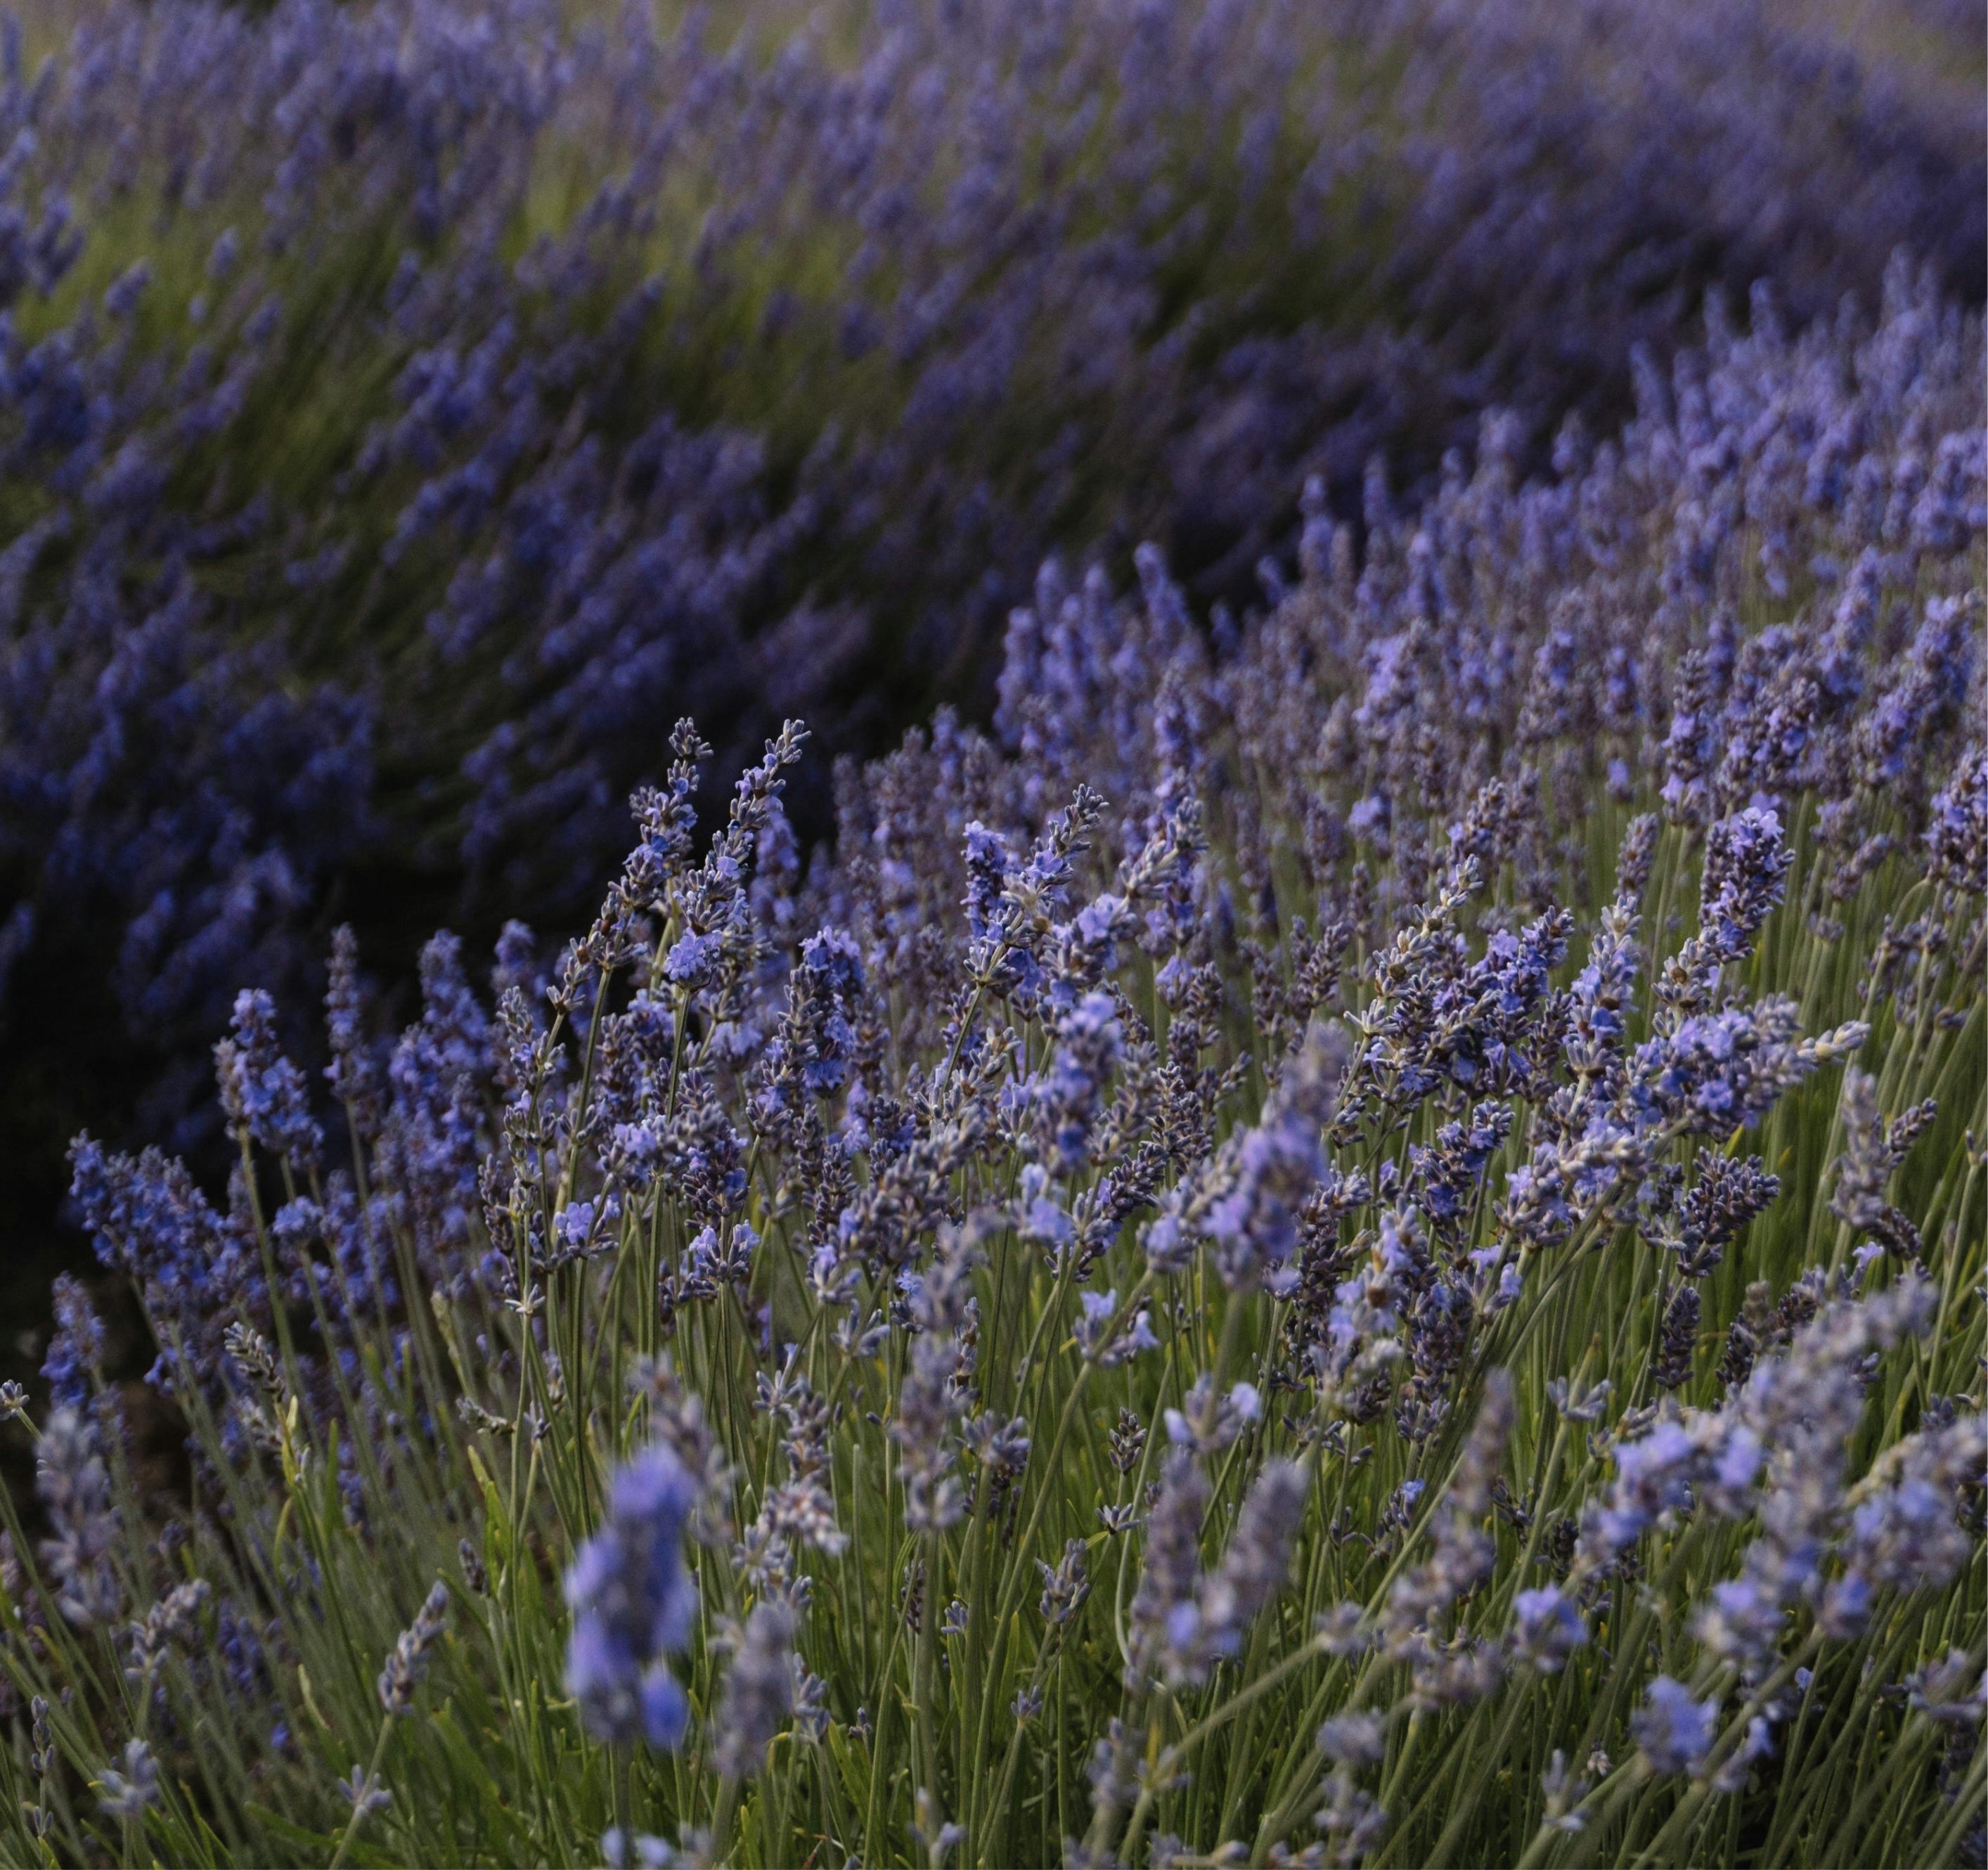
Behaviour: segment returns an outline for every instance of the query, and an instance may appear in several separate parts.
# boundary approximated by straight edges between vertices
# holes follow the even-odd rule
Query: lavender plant
[[[443,0],[241,7],[33,0],[0,40],[0,986],[16,1128],[89,1121],[190,1147],[201,1050],[245,985],[300,1005],[335,915],[354,913],[397,969],[436,919],[582,921],[623,840],[627,793],[661,776],[656,720],[694,713],[735,773],[786,713],[804,713],[836,750],[875,751],[942,693],[977,694],[1004,617],[1047,555],[1159,541],[1198,604],[1250,599],[1256,559],[1289,546],[1307,475],[1351,518],[1370,453],[1419,486],[1493,400],[1516,412],[1517,458],[1539,465],[1566,408],[1612,428],[1641,343],[1662,364],[1695,333],[1705,289],[1772,277],[1797,324],[1875,294],[1901,242],[1978,303],[1983,262],[1979,100],[1940,79],[1952,20],[1929,15],[1920,65],[1768,7],[1385,5],[862,6],[762,15]],[[146,1085],[143,1107],[103,1098],[107,1081]],[[78,1004],[110,1009],[86,1045]]]
[[[711,749],[683,722],[661,782],[634,795],[634,844],[586,932],[560,949],[507,928],[485,1000],[448,935],[424,952],[421,1016],[390,1041],[370,1023],[355,944],[334,951],[324,1094],[288,1059],[267,998],[243,994],[215,1063],[236,1165],[222,1195],[166,1157],[76,1142],[73,1195],[104,1262],[134,1283],[158,1348],[149,1383],[185,1427],[184,1468],[142,1467],[83,1295],[66,1292],[46,1419],[6,1401],[36,1446],[44,1526],[8,1525],[0,1656],[13,1693],[5,1825],[22,1862],[1436,1865],[1952,1864],[1982,1854],[1988,1040],[1980,323],[1901,261],[1878,319],[1784,330],[1767,296],[1665,372],[1644,360],[1635,419],[1597,446],[1569,424],[1551,477],[1521,479],[1501,420],[1405,516],[1374,471],[1361,540],[1310,488],[1296,566],[1265,563],[1262,609],[1205,635],[1155,550],[1134,594],[1049,565],[1010,625],[992,735],[942,712],[881,762],[837,767],[834,846],[803,869],[783,803],[806,737],[787,722],[704,837],[693,805]]]

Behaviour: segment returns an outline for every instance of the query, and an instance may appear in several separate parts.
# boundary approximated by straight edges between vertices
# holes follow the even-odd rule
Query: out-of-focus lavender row
[[[0,506],[0,984],[40,955],[99,955],[128,1028],[164,1050],[211,1027],[242,979],[291,976],[329,891],[357,888],[360,910],[411,877],[439,912],[456,888],[553,919],[573,911],[620,842],[625,791],[661,760],[659,722],[689,710],[732,748],[803,708],[834,745],[870,746],[938,693],[971,694],[999,621],[1052,548],[1158,540],[1199,600],[1247,593],[1254,560],[1288,540],[1307,475],[1349,516],[1368,455],[1386,448],[1412,486],[1493,400],[1518,412],[1510,445],[1527,462],[1567,407],[1608,413],[1638,342],[1664,357],[1692,326],[1702,287],[1770,276],[1797,323],[1875,285],[1895,246],[1913,247],[1949,291],[1979,296],[1982,264],[1980,140],[1971,120],[1763,9],[1628,7],[1211,5],[891,8],[738,39],[628,11],[583,22],[531,0],[476,8],[423,5],[94,8],[44,63],[14,28],[5,37]]]
[[[1519,866],[1524,901],[1541,911],[1581,888],[1592,810],[1654,786],[1668,817],[1692,827],[1813,793],[1824,848],[1858,850],[1835,894],[1839,901],[1897,847],[1892,817],[1918,835],[1983,700],[1977,554],[1985,520],[1981,326],[1898,263],[1875,326],[1846,315],[1793,338],[1763,289],[1743,334],[1714,304],[1707,347],[1682,353],[1668,372],[1638,356],[1636,413],[1617,437],[1595,446],[1572,420],[1554,442],[1555,475],[1521,484],[1513,462],[1516,427],[1497,411],[1484,418],[1473,465],[1452,451],[1428,500],[1404,514],[1377,468],[1364,489],[1363,553],[1310,482],[1294,583],[1270,560],[1259,566],[1269,611],[1242,630],[1217,610],[1210,678],[1250,756],[1253,783],[1303,844],[1286,855],[1324,878],[1362,847],[1388,861],[1375,906],[1384,918],[1418,902],[1458,837]],[[1128,802],[1166,759],[1168,671],[1182,654],[1207,653],[1158,553],[1138,554],[1143,593],[1121,600],[1099,573],[1073,589],[1051,564],[1009,624],[994,725],[1048,795],[1080,779]],[[1246,823],[1238,834],[1253,865],[1269,862]],[[1486,818],[1486,788],[1517,787]],[[936,912],[949,880],[926,882]]]

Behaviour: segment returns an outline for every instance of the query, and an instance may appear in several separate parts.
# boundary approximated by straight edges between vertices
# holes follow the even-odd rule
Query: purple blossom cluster
[[[694,1481],[668,1448],[658,1446],[636,1458],[614,1477],[604,1527],[578,1553],[566,1584],[573,1619],[566,1681],[590,1731],[608,1740],[641,1737],[655,1747],[674,1747],[683,1736],[689,1713],[682,1690],[669,1669],[667,1657],[687,1646],[696,1608],[696,1586],[684,1570],[681,1547],[686,1520],[695,1496]]]

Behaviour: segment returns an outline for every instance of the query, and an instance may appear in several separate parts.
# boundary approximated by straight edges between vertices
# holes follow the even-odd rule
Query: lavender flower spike
[[[1268,1462],[1243,1501],[1236,1528],[1222,1560],[1202,1593],[1201,1618],[1203,1645],[1212,1655],[1232,1659],[1239,1651],[1245,1632],[1284,1584],[1309,1497],[1310,1475],[1302,1464],[1286,1459]]]
[[[101,1777],[101,1804],[106,1815],[123,1821],[137,1821],[157,1801],[159,1789],[157,1769],[153,1754],[144,1740],[134,1738],[125,1745],[121,1769],[106,1768]]]
[[[740,1780],[756,1777],[763,1766],[767,1747],[793,1712],[795,1684],[794,1614],[784,1603],[767,1599],[753,1606],[739,1636],[718,1719],[712,1764],[723,1778]]]
[[[264,1148],[304,1168],[316,1165],[322,1141],[322,1131],[309,1112],[305,1077],[279,1047],[275,1032],[276,1010],[271,996],[259,989],[245,989],[238,996],[233,1011],[232,1036],[216,1044],[215,1059],[221,1101],[231,1125]]]
[[[1650,1682],[1646,1705],[1632,1716],[1632,1725],[1639,1747],[1653,1770],[1659,1773],[1696,1772],[1702,1765],[1715,1737],[1718,1703],[1716,1699],[1695,1700],[1684,1686],[1668,1676],[1658,1676]]]
[[[36,1487],[56,1534],[40,1547],[66,1618],[81,1628],[116,1619],[123,1608],[123,1593],[110,1561],[118,1541],[118,1521],[109,1475],[100,1452],[96,1427],[89,1415],[73,1408],[58,1408],[49,1419],[39,1443]]]
[[[439,1580],[433,1585],[413,1623],[399,1636],[377,1679],[377,1690],[383,1706],[390,1716],[401,1716],[411,1711],[416,1692],[426,1674],[430,1652],[445,1628],[450,1595],[446,1584]]]
[[[681,1743],[688,1720],[689,1704],[662,1659],[687,1645],[698,1602],[695,1584],[683,1569],[680,1544],[698,1493],[694,1479],[671,1451],[658,1445],[647,1449],[616,1473],[610,1488],[607,1523],[581,1547],[566,1578],[566,1597],[575,1615],[568,1650],[566,1682],[590,1732],[605,1740],[643,1740],[653,1747],[672,1750]]]

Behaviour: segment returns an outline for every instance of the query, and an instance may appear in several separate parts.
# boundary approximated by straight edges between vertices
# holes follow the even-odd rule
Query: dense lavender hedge
[[[1663,360],[1696,330],[1703,291],[1769,279],[1797,326],[1877,288],[1902,243],[1963,299],[1979,299],[1984,262],[1979,113],[1768,7],[1374,4],[877,5],[761,23],[512,1],[238,9],[106,2],[7,25],[0,113],[0,994],[10,1127],[52,1140],[82,1120],[194,1142],[204,1046],[244,983],[306,991],[331,917],[352,915],[402,961],[434,921],[574,922],[620,845],[629,786],[660,771],[662,723],[693,712],[733,773],[783,715],[805,712],[824,748],[874,752],[939,697],[985,710],[993,644],[1045,556],[1160,544],[1195,607],[1257,602],[1256,560],[1292,546],[1307,478],[1348,518],[1375,450],[1418,489],[1492,402],[1513,411],[1516,463],[1538,468],[1568,408],[1604,433],[1625,408],[1635,347]]]
[[[243,992],[215,1063],[236,1165],[223,1196],[165,1155],[76,1143],[73,1194],[103,1263],[138,1293],[158,1355],[145,1391],[106,1381],[103,1333],[80,1286],[63,1287],[46,1411],[3,1398],[37,1450],[41,1534],[9,1518],[0,1594],[8,1854],[23,1862],[1277,1865],[1944,1865],[1983,1861],[1988,1290],[1988,811],[1982,322],[1900,261],[1881,309],[1787,330],[1769,299],[1638,380],[1633,418],[1606,439],[1563,428],[1550,475],[1521,477],[1518,426],[1495,414],[1412,512],[1370,475],[1358,533],[1310,485],[1297,556],[1258,614],[1203,633],[1159,552],[1138,553],[1137,587],[1049,568],[1008,626],[991,732],[943,712],[882,761],[838,766],[834,846],[803,866],[784,802],[804,733],[782,727],[706,839],[693,809],[708,747],[684,721],[597,917],[563,946],[507,928],[486,1003],[455,938],[425,949],[420,1017],[390,1040],[369,1013],[357,945],[339,937],[326,1006],[333,1111],[283,1049],[271,999]],[[134,1449],[140,1398],[184,1429],[176,1469]]]

